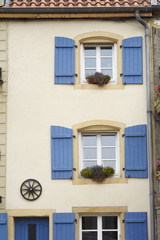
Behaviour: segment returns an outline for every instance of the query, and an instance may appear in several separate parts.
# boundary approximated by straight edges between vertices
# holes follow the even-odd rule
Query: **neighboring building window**
[[[87,83],[86,78],[86,76],[93,74],[96,72],[100,72],[104,74],[105,75],[110,75],[111,78],[110,83],[116,83],[116,51],[116,44],[81,44],[81,83],[83,84]]]
[[[82,216],[80,220],[80,240],[119,240],[120,238],[120,221],[118,216]]]
[[[80,170],[84,168],[89,167],[96,165],[101,165],[104,167],[110,166],[114,168],[116,176],[118,174],[119,170],[118,151],[119,153],[118,140],[118,132],[102,132],[96,133],[98,132],[87,133],[83,133],[83,132],[79,134],[80,138],[80,149],[79,154],[80,152]]]

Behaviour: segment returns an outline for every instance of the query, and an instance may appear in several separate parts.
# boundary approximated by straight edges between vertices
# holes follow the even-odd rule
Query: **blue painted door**
[[[32,218],[26,217],[15,218],[15,240],[49,240],[49,220],[48,218],[30,217]]]

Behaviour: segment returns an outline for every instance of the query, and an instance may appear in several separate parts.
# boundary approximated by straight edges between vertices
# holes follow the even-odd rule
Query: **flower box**
[[[108,166],[109,167],[104,167],[97,165],[95,166],[89,167],[82,169],[80,173],[81,173],[81,177],[82,175],[83,177],[92,179],[93,181],[100,182],[104,181],[106,178],[114,174],[114,170],[113,168]]]
[[[92,75],[87,76],[86,79],[89,84],[97,84],[98,86],[102,86],[106,84],[108,84],[109,80],[110,82],[111,77],[109,75],[105,75],[99,72],[97,72]]]

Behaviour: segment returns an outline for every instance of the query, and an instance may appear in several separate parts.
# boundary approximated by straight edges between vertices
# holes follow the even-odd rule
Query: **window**
[[[120,221],[118,216],[114,216],[110,215],[108,216],[82,216],[80,220],[80,240],[119,240],[120,238]]]
[[[87,83],[85,76],[93,74],[96,72],[100,72],[104,74],[105,75],[110,75],[111,78],[110,83],[116,83],[116,44],[81,44],[81,83],[83,84]]]
[[[104,167],[110,166],[114,168],[115,172],[117,175],[119,171],[118,154],[119,149],[118,144],[118,132],[98,132],[100,133],[95,132],[83,133],[83,132],[79,134],[80,150],[79,148],[80,158],[80,170],[84,168],[89,167],[96,165],[101,165]]]

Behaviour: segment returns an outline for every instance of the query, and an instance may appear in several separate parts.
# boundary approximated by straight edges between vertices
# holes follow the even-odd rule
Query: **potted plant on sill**
[[[109,80],[110,82],[111,77],[109,75],[105,75],[99,72],[97,72],[91,75],[88,75],[86,78],[87,82],[90,84],[97,84],[98,86],[102,86],[106,84],[108,84]]]
[[[160,158],[158,158],[155,162],[157,174],[158,172],[160,175]]]
[[[113,168],[108,166],[109,167],[103,167],[98,165],[94,165],[96,166],[89,167],[82,169],[80,173],[82,174],[80,175],[86,178],[92,179],[94,181],[99,182],[99,183],[103,181],[108,177],[114,174],[114,170]]]

